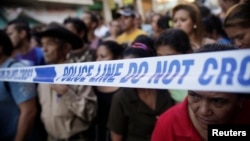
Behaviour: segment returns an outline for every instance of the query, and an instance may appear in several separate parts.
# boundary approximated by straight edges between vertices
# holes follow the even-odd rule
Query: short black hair
[[[2,51],[4,55],[9,56],[11,56],[12,52],[13,52],[14,48],[11,41],[9,37],[6,33],[5,31],[0,29],[0,47],[2,47]]]
[[[212,14],[210,14],[210,15],[202,19],[202,20],[204,27],[205,31],[209,33],[213,33],[213,31],[216,31],[217,33],[218,34],[225,38],[229,39],[224,29],[223,30],[223,25],[221,24],[223,24],[219,17]]]
[[[236,47],[231,45],[227,45],[215,43],[211,44],[209,44],[205,45],[196,51],[194,52],[196,53],[211,52],[224,51],[231,50],[235,50],[240,49]]]
[[[152,45],[153,43],[153,39],[145,35],[140,35],[142,36],[138,36],[131,45],[132,46],[127,47],[123,53],[123,58],[127,56],[132,56],[136,58],[152,57],[156,56],[156,51],[154,50],[154,46]]]
[[[103,43],[102,41],[98,47],[103,46],[104,46],[112,53],[113,57],[113,59],[117,59],[122,56],[122,51],[123,53],[124,49],[121,45],[114,41],[103,41]]]
[[[159,46],[164,45],[168,45],[178,52],[184,54],[192,52],[192,47],[191,49],[190,41],[188,36],[183,30],[179,29],[169,29],[166,31],[162,32],[158,38],[156,39],[155,44],[156,50]]]
[[[165,30],[169,28],[170,28],[170,24],[171,18],[170,16],[161,16],[157,22],[157,26],[162,29]]]
[[[26,31],[27,38],[29,41],[31,37],[30,32],[30,30],[29,23],[23,20],[19,19],[16,19],[11,21],[7,24],[9,25],[7,26],[14,25],[15,29],[19,32],[23,30]]]
[[[150,37],[147,35],[142,34],[142,35],[137,36],[133,42],[131,43],[133,44],[137,42],[145,44],[155,55],[156,53],[156,52],[154,44],[154,40]]]
[[[84,42],[88,43],[88,39],[87,35],[88,31],[86,24],[80,19],[75,17],[69,17],[65,19],[63,23],[66,24],[70,23],[73,24],[74,28],[76,29],[77,33],[81,33],[82,32],[84,33],[84,37],[83,38]]]

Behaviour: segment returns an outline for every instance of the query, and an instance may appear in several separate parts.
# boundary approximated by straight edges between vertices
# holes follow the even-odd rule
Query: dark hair
[[[137,43],[141,43],[145,44],[148,48],[152,52],[155,54],[156,54],[156,51],[154,45],[154,40],[150,37],[147,35],[142,35],[144,34],[137,36],[132,43],[132,44]]]
[[[162,29],[164,30],[170,28],[170,24],[171,18],[170,16],[161,16],[157,22],[157,26]]]
[[[230,8],[227,13],[226,16],[225,20],[224,21],[224,26],[225,28],[234,26],[238,26],[246,28],[249,28],[250,26],[250,2],[242,2],[244,3],[237,4]]]
[[[96,27],[98,25],[99,21],[97,15],[94,14],[94,13],[87,11],[85,12],[83,12],[89,15],[90,17],[90,19],[92,23],[96,23]]]
[[[210,15],[211,13],[210,9],[208,7],[201,5],[200,7],[199,5],[200,14],[201,12],[201,17],[204,18]]]
[[[77,33],[79,33],[83,32],[84,34],[83,41],[87,43],[88,43],[88,39],[87,35],[88,31],[86,24],[81,20],[78,18],[69,17],[64,20],[64,24],[66,24],[71,23],[74,27],[76,29]]]
[[[124,59],[127,56],[132,56],[136,58],[152,57],[155,56],[155,53],[148,47],[144,44],[142,43],[137,42],[133,43],[130,47],[126,48],[122,55]]]
[[[104,46],[112,53],[113,57],[113,59],[117,59],[122,56],[122,53],[124,49],[121,45],[114,41],[103,41],[105,42],[101,42],[99,46],[97,47]]]
[[[195,52],[195,53],[210,52],[222,51],[231,50],[235,50],[240,49],[236,47],[231,45],[227,45],[215,43],[211,44],[209,44],[205,45],[196,51]]]
[[[192,3],[185,3],[183,4],[179,4],[173,8],[173,16],[174,16],[176,12],[180,10],[184,10],[188,12],[190,17],[195,26],[197,27],[193,30],[195,30],[195,38],[197,38],[201,44],[203,36],[203,31],[201,15],[200,11],[197,5],[196,5]]]
[[[225,38],[229,39],[226,33],[223,28],[222,23],[219,17],[216,16],[211,14],[211,15],[208,16],[202,20],[203,22],[204,27],[205,31],[209,33],[213,33],[214,29],[217,33],[218,34]]]
[[[168,30],[160,34],[160,36],[156,39],[155,44],[156,48],[157,48],[162,45],[168,45],[175,50],[180,53],[185,54],[191,52],[192,52],[192,50],[188,36],[183,30],[179,29],[168,29]]]
[[[4,55],[9,56],[11,56],[12,52],[13,52],[14,48],[11,41],[9,37],[5,32],[6,31],[4,31],[0,29],[0,47],[2,47],[2,51]]]
[[[16,19],[11,21],[7,24],[9,25],[7,26],[14,25],[14,28],[19,32],[23,30],[26,32],[26,36],[29,41],[31,36],[30,33],[30,29],[29,24],[25,21],[20,19]]]

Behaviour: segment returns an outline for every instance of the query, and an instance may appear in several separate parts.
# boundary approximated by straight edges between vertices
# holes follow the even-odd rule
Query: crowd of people
[[[217,92],[213,90],[205,91],[165,89],[165,90],[141,88],[133,88],[102,86],[68,85],[60,84],[5,82],[0,81],[0,141],[7,141],[208,141],[208,126],[212,124],[250,124],[250,114],[248,110],[250,100],[248,94],[221,92]],[[103,16],[90,12],[84,12],[82,17],[68,17],[61,23],[53,22],[38,30],[31,31],[28,22],[18,19],[9,22],[5,29],[0,29],[0,68],[9,68],[29,66],[50,65],[69,63],[77,63],[148,57],[223,51],[250,48],[250,1],[230,0],[219,0],[223,10],[219,15],[215,15],[206,7],[193,3],[180,3],[165,14],[151,13],[150,22],[151,31],[145,28],[139,20],[141,16],[130,6],[122,7],[117,13],[118,17],[105,26]]]

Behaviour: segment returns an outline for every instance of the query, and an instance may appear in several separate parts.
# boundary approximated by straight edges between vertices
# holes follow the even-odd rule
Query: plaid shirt
[[[68,59],[67,59],[69,63],[75,63],[84,62],[88,62],[93,61],[93,56],[90,50],[87,46],[84,47],[78,50],[74,50],[69,54]]]

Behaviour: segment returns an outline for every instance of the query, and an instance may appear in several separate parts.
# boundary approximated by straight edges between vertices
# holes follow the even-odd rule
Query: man
[[[19,61],[28,66],[32,66],[43,65],[45,64],[44,60],[44,56],[42,51],[40,47],[32,47],[30,43],[30,39],[31,37],[29,25],[28,23],[22,20],[14,20],[9,22],[7,26],[6,31],[9,36],[14,47],[12,57]],[[32,132],[33,139],[35,137],[37,141],[42,141],[45,137],[46,139],[46,133],[39,117],[40,111],[40,106],[38,103],[38,99],[36,99],[37,101],[38,114]]]
[[[7,33],[9,36],[15,49],[13,54],[16,59],[19,60],[26,60],[26,63],[31,66],[38,65],[44,65],[44,62],[43,53],[40,47],[31,47],[30,42],[31,35],[30,34],[30,29],[28,23],[25,22],[21,20],[14,20],[10,22],[9,21],[7,28]]]
[[[136,37],[142,34],[146,34],[147,33],[141,30],[140,30],[136,24],[136,17],[134,10],[130,7],[124,7],[118,12],[121,16],[121,20],[122,26],[124,32],[119,36],[118,36],[116,41],[121,44],[125,46],[129,45],[133,42]]]
[[[48,141],[56,141],[60,140],[75,141],[88,141],[87,132],[96,112],[96,97],[92,91],[91,86],[68,85],[46,84],[39,84],[38,88],[39,98],[40,103],[42,107],[41,118],[45,126],[45,128],[48,134]],[[67,63],[67,54],[73,49],[82,47],[82,43],[81,39],[71,32],[63,27],[55,23],[49,25],[44,31],[40,33],[42,43],[42,47],[45,55],[45,60],[47,64],[58,64]]]
[[[70,59],[72,63],[75,62],[86,62],[93,61],[93,58],[90,51],[88,44],[88,38],[87,33],[88,35],[88,29],[86,25],[81,19],[77,18],[76,18],[69,17],[64,20],[64,26],[73,33],[77,35],[80,39],[81,38],[83,45],[82,47],[78,48],[72,50],[69,56],[69,60]]]
[[[0,99],[0,141],[27,141],[29,135],[33,127],[33,123],[35,119],[37,111],[36,102],[35,98],[36,94],[35,84],[30,83],[10,82],[4,82],[0,81],[0,92],[1,90]],[[3,30],[0,30],[0,64],[1,68],[16,67],[24,67],[24,64],[16,61],[10,57],[12,54],[14,49],[8,36]],[[34,138],[29,138],[30,141],[37,140]]]

